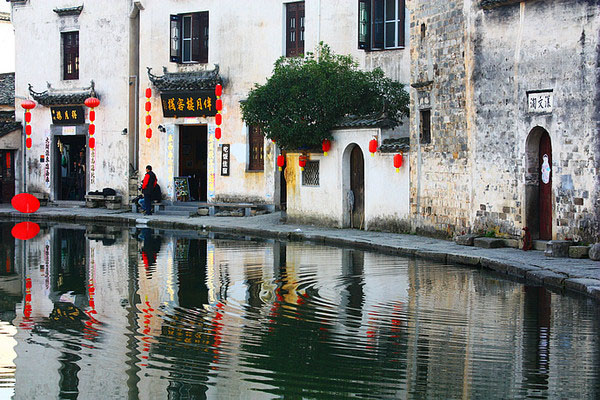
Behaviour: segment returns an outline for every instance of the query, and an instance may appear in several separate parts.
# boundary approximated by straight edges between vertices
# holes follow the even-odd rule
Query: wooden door
[[[363,229],[364,225],[364,160],[362,152],[358,146],[355,146],[351,153],[350,162],[350,188],[353,195],[353,206],[350,211],[351,215],[351,227],[354,228]]]
[[[550,136],[545,131],[540,138],[539,153],[539,238],[542,240],[552,240],[552,216],[553,212],[552,201],[552,152]]]
[[[5,150],[0,152],[0,203],[10,203],[12,198],[15,194],[15,187],[14,164],[14,151]]]

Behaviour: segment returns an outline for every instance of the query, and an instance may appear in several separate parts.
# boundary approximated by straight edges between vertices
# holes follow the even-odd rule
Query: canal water
[[[528,286],[482,270],[415,259],[305,243],[216,236],[197,232],[170,232],[151,229],[107,226],[42,225],[40,233],[28,241],[12,239],[13,222],[0,223],[0,398],[24,399],[201,399],[338,398],[435,399],[600,399],[600,346],[598,305],[589,299],[557,294],[540,287]]]

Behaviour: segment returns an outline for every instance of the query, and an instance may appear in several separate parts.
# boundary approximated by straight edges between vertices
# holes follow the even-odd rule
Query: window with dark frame
[[[305,5],[303,1],[302,2],[288,3],[286,5],[286,57],[296,57],[302,55],[304,52],[305,18]]]
[[[249,131],[249,161],[248,170],[253,171],[264,171],[264,137],[260,130],[259,126],[250,126]]]
[[[208,11],[194,13],[173,15],[170,16],[170,61],[178,63],[208,63],[208,48],[209,16]]]
[[[366,50],[374,50],[404,48],[405,44],[405,23],[406,19],[405,10],[405,0],[359,0],[358,40],[359,48]]]
[[[75,80],[79,79],[79,31],[73,32],[65,32],[61,33],[63,56],[63,80]]]
[[[420,113],[420,144],[431,144],[431,110],[421,110]]]
[[[306,165],[304,168],[304,171],[302,171],[302,186],[319,186],[319,160],[307,160]]]

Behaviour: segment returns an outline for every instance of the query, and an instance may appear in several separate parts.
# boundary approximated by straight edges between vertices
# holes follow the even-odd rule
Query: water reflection
[[[555,295],[542,288],[525,286],[476,270],[352,250],[297,243],[238,240],[190,234],[160,232],[149,228],[44,226],[36,238],[25,242],[9,238],[12,224],[0,224],[0,257],[6,268],[0,268],[0,389],[14,391],[15,398],[262,398],[289,397],[325,398],[354,396],[364,398],[597,398],[600,392],[597,310],[589,300]]]

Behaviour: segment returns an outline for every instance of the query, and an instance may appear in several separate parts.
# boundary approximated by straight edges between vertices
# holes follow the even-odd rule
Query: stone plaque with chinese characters
[[[190,117],[215,116],[217,112],[215,107],[216,97],[213,90],[205,90],[207,91],[183,92],[161,93],[161,98],[164,117]]]
[[[550,89],[550,91],[538,91],[528,92],[527,94],[528,112],[533,113],[551,113],[553,110],[553,93]]]
[[[60,106],[58,107],[51,107],[52,124],[57,125],[75,125],[84,124],[85,120],[84,110],[82,106]]]

